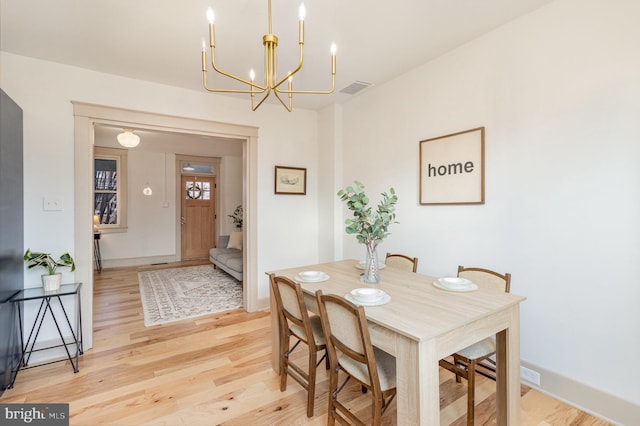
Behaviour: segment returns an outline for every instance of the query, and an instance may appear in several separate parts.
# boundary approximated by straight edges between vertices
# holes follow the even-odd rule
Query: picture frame
[[[275,166],[275,194],[306,195],[306,176],[307,168],[279,166]]]
[[[485,204],[485,193],[484,176],[485,172],[484,155],[484,141],[485,127],[476,128],[420,141],[419,149],[420,175],[419,196],[421,205],[468,204]]]

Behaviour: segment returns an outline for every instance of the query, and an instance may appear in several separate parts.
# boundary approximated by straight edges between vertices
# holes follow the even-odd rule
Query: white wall
[[[637,410],[640,400],[640,370],[624,366],[626,356],[640,352],[637,263],[640,256],[640,35],[640,1],[560,0],[490,33],[384,85],[368,90],[343,107],[343,185],[360,179],[377,204],[379,193],[393,185],[399,194],[398,221],[380,249],[406,253],[420,258],[419,272],[437,276],[454,275],[458,265],[481,266],[513,274],[512,292],[527,296],[521,311],[521,359],[593,389],[632,402]],[[486,126],[486,201],[484,205],[450,206],[419,206],[419,141],[481,126]],[[345,236],[345,257],[362,256],[362,248]],[[576,390],[568,387],[561,396],[576,403]]]
[[[242,172],[242,161],[241,157],[224,157],[221,162],[221,177],[225,186],[225,190],[221,195],[220,205],[221,223],[220,229],[221,235],[228,234],[232,231],[236,230],[232,220],[228,215],[232,214],[237,206],[242,204],[242,191],[243,187]]]
[[[101,254],[106,266],[111,259],[141,259],[157,256],[175,255],[175,225],[176,221],[175,206],[175,156],[171,154],[166,157],[167,192],[165,197],[164,176],[165,153],[152,152],[130,149],[127,156],[128,164],[128,178],[127,233],[102,233],[101,238]],[[148,182],[153,192],[150,196],[143,195],[142,190]],[[165,200],[169,201],[169,207],[162,207]]]

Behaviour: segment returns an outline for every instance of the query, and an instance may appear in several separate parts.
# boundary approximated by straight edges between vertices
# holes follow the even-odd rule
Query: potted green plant
[[[43,286],[45,291],[51,291],[58,290],[60,286],[62,274],[57,272],[58,267],[69,267],[72,273],[75,269],[75,262],[68,252],[63,253],[56,261],[49,253],[33,252],[29,249],[27,249],[23,258],[27,266],[27,269],[32,269],[36,267],[41,267],[47,270],[47,274],[43,274],[42,277]]]
[[[356,187],[348,186],[337,193],[341,200],[346,202],[347,207],[353,212],[353,216],[345,220],[345,230],[347,234],[355,234],[358,241],[366,246],[366,252],[365,272],[362,280],[367,283],[376,283],[380,280],[377,254],[376,249],[379,243],[389,235],[388,229],[391,223],[395,223],[395,206],[398,200],[393,187],[387,192],[381,193],[382,198],[375,211],[369,205],[369,198],[364,191],[365,186],[358,181],[354,181]]]
[[[231,217],[236,228],[242,228],[243,224],[243,209],[242,205],[238,205],[234,211],[233,214],[227,216]]]

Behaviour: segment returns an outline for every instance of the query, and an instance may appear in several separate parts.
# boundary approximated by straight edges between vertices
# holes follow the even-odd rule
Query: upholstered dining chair
[[[327,348],[330,364],[330,374],[328,414],[328,425],[334,425],[336,420],[341,424],[380,425],[383,413],[396,395],[396,379],[395,358],[381,350],[372,346],[364,308],[353,304],[340,296],[332,295],[323,295],[320,289],[316,293],[318,308],[327,342]],[[372,395],[372,417],[366,424],[338,400],[338,395],[350,379],[353,379]],[[343,384],[338,385],[340,371],[346,374]]]
[[[398,268],[413,272],[415,273],[417,270],[418,262],[418,258],[414,257],[413,258],[402,254],[394,254],[387,252],[386,255],[385,264],[391,267]]]
[[[474,425],[475,405],[475,374],[478,373],[495,381],[496,364],[491,356],[495,355],[496,348],[495,335],[465,348],[452,355],[449,359],[444,359],[439,361],[440,366],[454,373],[458,383],[463,378],[467,380],[467,426]],[[467,278],[481,288],[504,292],[510,292],[511,273],[502,274],[483,268],[458,266],[458,277]]]
[[[275,300],[278,313],[281,341],[279,354],[280,374],[280,390],[285,392],[287,384],[287,377],[290,376],[307,390],[307,416],[312,417],[314,413],[316,374],[317,368],[326,358],[326,367],[329,368],[326,350],[326,341],[322,328],[320,317],[316,315],[310,315],[305,305],[302,291],[300,285],[286,277],[269,274],[270,282]],[[293,361],[291,355],[301,342],[307,344],[309,354],[307,372]],[[326,351],[318,361],[318,351]],[[295,345],[291,346],[291,336],[296,339]]]

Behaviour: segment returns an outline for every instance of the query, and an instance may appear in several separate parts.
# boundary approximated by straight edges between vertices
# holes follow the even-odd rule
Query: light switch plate
[[[63,202],[62,198],[58,197],[44,197],[43,200],[43,210],[46,211],[62,211],[63,209]]]

